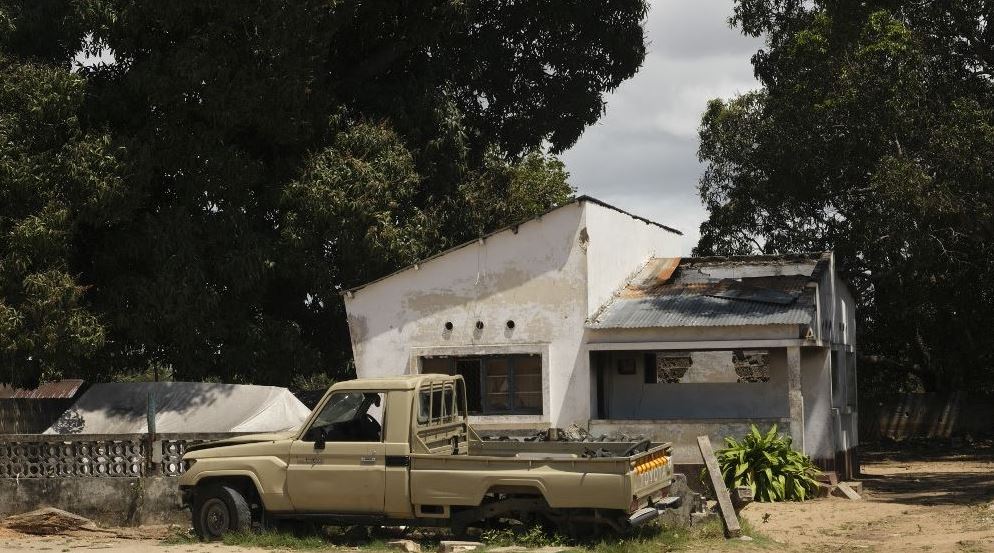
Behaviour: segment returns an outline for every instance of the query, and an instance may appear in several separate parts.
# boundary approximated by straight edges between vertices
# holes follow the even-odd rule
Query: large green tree
[[[123,190],[105,207],[113,217],[73,220],[66,270],[81,291],[77,299],[104,331],[103,345],[73,354],[96,376],[170,366],[175,377],[287,383],[295,376],[343,371],[351,354],[339,291],[494,228],[534,215],[569,200],[573,192],[555,154],[570,146],[603,113],[603,95],[634,74],[644,58],[644,0],[592,2],[535,0],[368,2],[349,0],[159,2],[148,0],[0,1],[1,47],[11,58],[65,72],[80,51],[111,53],[114,61],[81,68],[72,79],[82,87],[82,101],[72,113],[84,135],[104,136]],[[38,179],[39,189],[55,186],[50,180]]]
[[[860,348],[864,355],[861,376],[869,394],[911,388],[989,390],[994,389],[994,341],[986,334],[994,321],[994,81],[994,5],[984,0],[951,2],[739,0],[732,19],[746,34],[765,37],[767,45],[752,58],[761,89],[727,100],[712,100],[703,116],[699,156],[706,166],[699,190],[711,216],[703,223],[699,254],[834,250],[860,301]]]
[[[84,304],[85,287],[73,269],[74,238],[81,225],[99,226],[114,213],[114,199],[122,192],[107,135],[82,131],[76,114],[83,100],[84,81],[77,76],[41,64],[19,63],[0,53],[0,344],[1,380],[17,384],[30,383],[39,377],[49,379],[84,369],[80,362],[96,353],[104,345],[105,330],[97,315]]]

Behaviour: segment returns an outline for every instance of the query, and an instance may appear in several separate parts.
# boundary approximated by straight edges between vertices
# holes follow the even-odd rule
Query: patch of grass
[[[371,530],[364,527],[334,527],[304,526],[297,528],[287,528],[262,531],[257,530],[226,534],[221,541],[224,545],[250,547],[277,550],[333,550],[341,548],[360,549],[365,552],[388,551],[386,540],[395,538],[391,536],[384,537],[378,534],[376,530]],[[162,546],[196,544],[201,543],[198,537],[191,531],[177,531],[158,542]]]
[[[519,546],[529,548],[562,547],[573,553],[651,553],[704,550],[713,551],[729,551],[775,549],[779,545],[757,532],[743,520],[743,535],[751,537],[753,541],[725,540],[721,521],[713,520],[707,523],[691,527],[671,527],[649,526],[627,537],[608,536],[598,541],[570,544],[563,536],[546,533],[540,526],[501,528],[484,530],[478,539],[488,547]],[[306,551],[323,551],[343,548],[356,549],[364,553],[391,551],[386,545],[386,540],[402,538],[385,530],[362,527],[324,527],[310,532],[300,531],[287,531],[243,532],[224,535],[223,545],[249,547],[275,550]],[[433,551],[440,539],[453,539],[444,532],[416,531],[414,535],[405,536],[421,544],[424,551]],[[179,545],[199,543],[197,537],[190,532],[177,532],[160,541],[161,545]]]
[[[512,546],[514,545],[528,547],[565,546],[566,540],[558,534],[548,534],[541,527],[537,525],[527,529],[505,528],[483,530],[480,536],[480,542],[492,547]]]
[[[327,549],[330,544],[320,535],[308,535],[300,536],[285,532],[249,532],[226,533],[223,538],[224,545],[250,547],[256,547],[270,549],[299,550],[316,550]]]

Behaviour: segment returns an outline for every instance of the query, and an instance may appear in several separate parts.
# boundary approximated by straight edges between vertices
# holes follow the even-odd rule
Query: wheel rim
[[[224,502],[217,498],[211,498],[206,501],[203,506],[201,512],[201,519],[203,528],[212,536],[219,537],[223,535],[230,527],[230,515],[227,507]]]

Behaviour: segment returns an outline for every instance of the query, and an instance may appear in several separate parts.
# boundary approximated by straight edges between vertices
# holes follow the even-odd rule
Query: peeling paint
[[[350,339],[352,346],[354,355],[358,357],[361,353],[363,345],[366,339],[368,330],[365,317],[360,315],[348,314],[347,318],[347,322],[350,334]]]

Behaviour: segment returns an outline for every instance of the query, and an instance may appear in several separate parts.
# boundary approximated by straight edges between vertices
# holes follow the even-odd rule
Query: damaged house
[[[674,442],[677,464],[700,464],[695,436],[708,434],[718,447],[723,436],[744,434],[752,423],[765,429],[774,423],[822,467],[851,475],[857,439],[853,297],[836,272],[832,253],[716,258],[681,258],[680,232],[588,197],[582,197],[543,215],[454,248],[344,294],[358,376],[370,377],[423,372],[459,374],[465,377],[471,420],[482,433],[528,434],[552,426],[564,428],[574,423],[597,435],[621,432]]]

